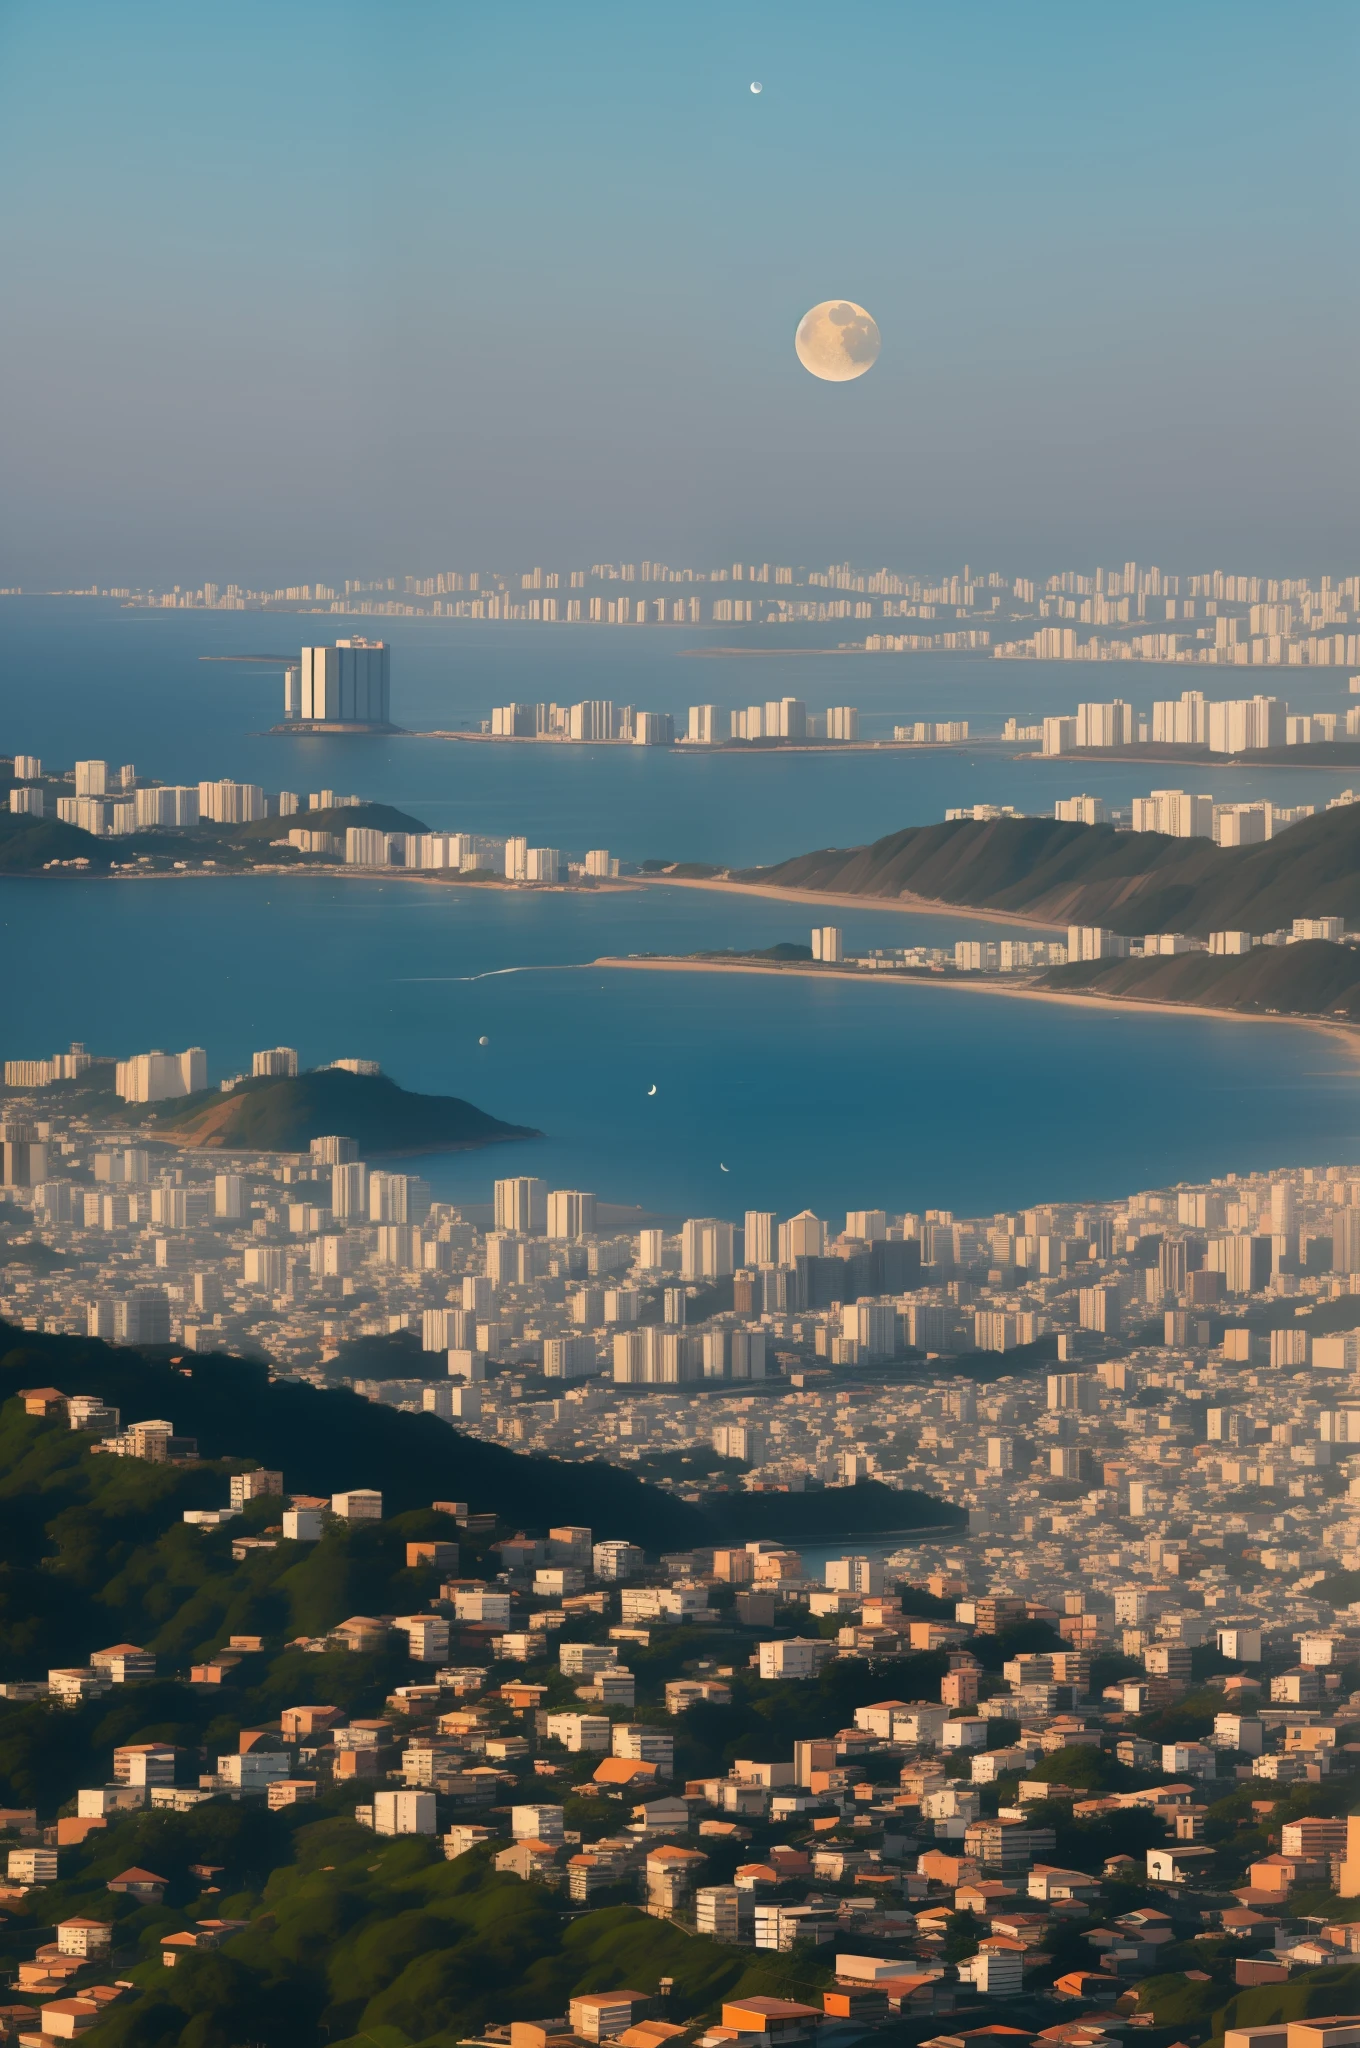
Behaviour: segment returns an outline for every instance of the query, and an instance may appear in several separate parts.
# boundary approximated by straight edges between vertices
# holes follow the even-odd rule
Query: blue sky
[[[934,568],[963,559],[1023,569],[1108,558],[1288,571],[1356,567],[1356,10],[1352,0],[1212,0],[1110,7],[1001,0],[620,4],[613,0],[383,1],[10,1],[0,6],[1,461],[0,582],[290,580],[528,561],[870,558]],[[791,336],[808,305],[842,294],[868,305],[884,334],[879,365],[851,386],[819,385],[797,366]]]

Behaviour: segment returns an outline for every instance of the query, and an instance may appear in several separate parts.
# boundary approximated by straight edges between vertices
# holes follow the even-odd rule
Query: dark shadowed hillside
[[[1204,1005],[1220,1009],[1268,1013],[1335,1016],[1352,1021],[1360,1020],[1360,953],[1351,947],[1310,940],[1288,947],[1257,948],[1248,954],[1222,957],[1200,953],[1169,957],[1083,962],[1052,969],[1043,977],[1042,985],[1057,990],[1086,991],[1152,1001]]]
[[[140,1119],[180,1144],[225,1149],[305,1150],[312,1138],[335,1133],[353,1138],[362,1152],[404,1153],[467,1147],[542,1135],[529,1128],[506,1123],[460,1098],[423,1095],[406,1091],[387,1076],[360,1075],[329,1067],[289,1078],[265,1078],[243,1082],[226,1097],[217,1092],[162,1106],[156,1114]]]
[[[1273,930],[1300,916],[1339,915],[1360,923],[1360,806],[1349,806],[1300,823],[1263,845],[1223,850],[1208,842],[1037,819],[1005,819],[982,823],[960,821],[903,830],[863,847],[815,851],[774,866],[734,873],[732,879],[780,887],[891,899],[907,896],[972,908],[1008,911],[1051,923],[1102,924],[1129,935],[1174,930],[1199,935],[1221,928]]]

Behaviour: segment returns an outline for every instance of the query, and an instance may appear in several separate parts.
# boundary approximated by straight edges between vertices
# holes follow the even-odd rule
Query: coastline
[[[1338,760],[1318,760],[1315,748],[1303,746],[1265,749],[1257,753],[1229,755],[1211,753],[1206,749],[1188,749],[1170,754],[1144,750],[1136,744],[1128,748],[1083,750],[1049,756],[1037,751],[1016,754],[1013,759],[1063,763],[1079,767],[1085,765],[1103,766],[1130,763],[1159,767],[1168,771],[1215,769],[1260,770],[1284,767],[1344,774],[1360,771],[1360,746],[1351,757]]]
[[[852,982],[862,986],[944,989],[1069,1006],[1172,1016],[1193,1016],[1248,1025],[1283,1024],[1306,1028],[1335,1039],[1360,1064],[1360,1028],[1317,1017],[1279,1013],[1266,1014],[1103,994],[1086,994],[1041,988],[1029,982],[1011,986],[1010,977],[911,975],[820,966],[804,962],[721,961],[669,956],[651,958],[602,956],[590,964],[596,968],[783,976]]]
[[[920,752],[950,750],[959,751],[981,743],[973,740],[946,742],[885,739],[777,741],[772,742],[731,740],[705,744],[680,738],[650,751],[698,759],[724,754],[740,758],[777,758],[791,754],[832,754],[880,751]],[[578,749],[594,748],[629,749],[637,743],[626,739],[573,740],[561,734],[519,735],[432,729],[406,733],[401,736],[457,741],[484,745]]]
[[[1068,926],[1013,912],[992,911],[904,894],[896,897],[838,894],[816,890],[663,875],[639,875],[629,879],[650,886],[664,886],[757,896],[779,901],[864,910],[883,910],[930,916],[946,916],[1020,927],[1034,931],[1065,933]]]
[[[0,874],[0,882],[76,879],[98,882],[183,882],[252,879],[334,879],[398,881],[434,887],[463,887],[492,892],[583,893],[629,893],[635,885],[635,878],[613,878],[598,881],[548,884],[511,882],[503,877],[492,877],[475,882],[454,872],[344,866],[290,864],[286,866],[259,865],[247,868],[163,870],[74,871],[62,868]]]

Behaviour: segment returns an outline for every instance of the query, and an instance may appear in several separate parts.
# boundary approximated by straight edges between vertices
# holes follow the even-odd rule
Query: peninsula
[[[857,981],[876,986],[908,984],[1061,1001],[1123,1002],[1330,1026],[1360,1024],[1360,952],[1348,945],[1313,940],[1227,956],[1198,952],[1173,956],[1109,958],[1055,965],[1038,972],[969,972],[947,964],[912,964],[873,958],[822,963],[812,960],[810,949],[788,942],[750,951],[708,950],[682,956],[645,954],[597,959],[598,967],[700,972],[769,973]]]
[[[1226,849],[1204,840],[1031,818],[955,821],[901,830],[862,847],[821,849],[768,867],[707,872],[712,879],[738,889],[814,894],[1005,913],[1052,925],[1100,925],[1125,935],[1172,930],[1200,936],[1225,928],[1270,929],[1301,917],[1337,916],[1360,922],[1360,806],[1346,805],[1298,823],[1268,842]],[[698,878],[702,871],[692,866],[678,868],[677,878]]]
[[[97,1059],[77,1081],[53,1083],[53,1103],[135,1126],[145,1136],[194,1150],[305,1152],[313,1139],[337,1133],[354,1140],[362,1156],[458,1150],[543,1136],[539,1130],[503,1121],[461,1098],[408,1091],[386,1075],[357,1073],[338,1067],[319,1068],[296,1075],[242,1078],[225,1094],[218,1087],[148,1104],[123,1102],[114,1096],[114,1061]]]

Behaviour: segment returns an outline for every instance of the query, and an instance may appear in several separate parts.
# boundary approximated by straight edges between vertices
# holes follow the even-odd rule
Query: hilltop
[[[347,829],[374,829],[386,832],[425,833],[430,829],[425,823],[393,806],[377,802],[365,802],[361,804],[303,811],[283,817],[275,816],[229,827],[202,825],[197,830],[221,834],[235,841],[249,843],[286,838],[289,829],[298,828],[330,832],[343,838]]]
[[[128,1419],[165,1415],[185,1435],[196,1437],[203,1459],[251,1459],[285,1473],[290,1489],[321,1495],[359,1484],[381,1489],[389,1516],[426,1508],[434,1498],[455,1497],[497,1512],[504,1526],[543,1529],[556,1522],[585,1522],[650,1547],[704,1540],[705,1525],[698,1510],[612,1466],[530,1458],[462,1433],[441,1420],[367,1402],[345,1389],[316,1389],[301,1381],[271,1380],[266,1366],[220,1355],[171,1367],[161,1355],[84,1338],[31,1333],[0,1322],[0,1402],[26,1386],[56,1385],[66,1394],[99,1393]],[[86,1475],[127,1468],[121,1459],[84,1465]],[[13,1563],[26,1546],[15,1546],[12,1529],[5,1550]],[[213,1479],[208,1490],[214,1503],[223,1496],[223,1482]],[[121,1626],[147,1626],[130,1613]],[[47,1514],[64,1504],[53,1495]]]
[[[113,842],[99,839],[80,828],[51,817],[38,818],[6,811],[0,811],[0,873],[19,874],[41,871],[47,863],[85,858],[92,868],[102,871],[109,867]]]
[[[231,1150],[305,1151],[312,1138],[335,1133],[353,1138],[362,1153],[410,1153],[458,1149],[542,1136],[537,1130],[504,1122],[460,1098],[409,1093],[387,1076],[357,1075],[343,1069],[325,1068],[294,1077],[247,1079],[227,1095],[212,1091],[130,1112],[141,1125],[184,1146]]]
[[[124,864],[144,855],[151,866],[197,865],[207,860],[225,872],[238,872],[260,862],[267,864],[310,863],[320,857],[278,845],[294,827],[331,833],[342,839],[349,828],[367,828],[390,832],[422,833],[429,829],[421,821],[387,804],[365,803],[226,825],[205,819],[191,828],[146,830],[104,839],[52,815],[39,818],[0,811],[0,874],[40,873],[49,863],[84,860],[90,870],[105,874],[113,863]]]
[[[475,1510],[494,1509],[504,1526],[542,1532],[555,1523],[582,1523],[653,1549],[803,1531],[833,1536],[853,1530],[901,1529],[957,1519],[957,1510],[929,1495],[868,1482],[808,1495],[710,1494],[693,1503],[640,1480],[620,1466],[522,1455],[461,1432],[441,1420],[366,1401],[346,1389],[318,1389],[300,1380],[272,1379],[266,1366],[221,1355],[169,1365],[163,1355],[86,1338],[23,1331],[0,1320],[0,1403],[25,1386],[53,1384],[67,1394],[99,1393],[129,1420],[156,1414],[172,1419],[180,1432],[197,1438],[203,1458],[247,1459],[284,1471],[291,1489],[325,1495],[347,1486],[368,1485],[382,1490],[388,1515],[415,1511],[444,1496],[467,1500]],[[19,1557],[5,1511],[4,1448],[0,1442],[0,1529],[12,1563]],[[9,1621],[0,1584],[0,1645]],[[215,1481],[208,1490],[214,1502],[224,1489]],[[184,1505],[205,1504],[196,1492]]]
[[[731,882],[892,900],[902,898],[1023,915],[1052,925],[1099,924],[1129,935],[1171,930],[1206,936],[1211,929],[1271,930],[1302,916],[1339,915],[1360,923],[1360,804],[1305,820],[1264,844],[1229,850],[1212,843],[1034,818],[959,821],[902,830],[861,847],[815,851],[766,868],[730,871]]]
[[[1072,963],[1049,970],[1038,983],[1041,988],[1200,1006],[1234,1011],[1334,1017],[1353,1022],[1360,1021],[1360,954],[1352,947],[1309,940],[1286,948],[1256,948],[1244,955],[1216,956],[1204,953]]]

